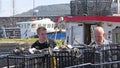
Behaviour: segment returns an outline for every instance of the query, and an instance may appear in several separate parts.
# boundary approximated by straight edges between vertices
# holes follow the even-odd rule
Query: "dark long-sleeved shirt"
[[[37,40],[36,42],[32,44],[31,48],[42,49],[50,47],[53,48],[57,45],[56,44],[53,40],[49,39],[47,39],[47,41],[43,43],[41,43]]]

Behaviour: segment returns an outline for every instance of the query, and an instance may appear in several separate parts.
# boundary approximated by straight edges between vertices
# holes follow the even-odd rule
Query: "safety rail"
[[[50,53],[47,51],[43,53],[38,53],[37,51],[37,54],[23,53],[16,54],[12,53],[4,53],[0,54],[0,68],[119,68],[120,66],[120,47],[119,45],[115,45],[111,44],[108,48],[104,50],[100,50],[99,52],[91,48],[86,48],[82,50],[78,49],[73,49],[65,50],[67,49],[56,51],[52,51],[52,53]]]
[[[84,67],[85,68],[84,66],[89,66],[89,68],[92,66],[102,66],[102,65],[107,65],[107,64],[115,64],[115,63],[120,63],[120,61],[104,62],[104,63],[97,63],[97,64],[92,64],[92,63],[84,63],[84,64],[74,65],[74,66],[65,67],[65,68],[81,68]],[[99,68],[101,68],[101,67],[99,67]],[[117,68],[119,68],[118,66]],[[98,68],[98,67],[95,67]],[[105,66],[104,67],[105,67]],[[103,68],[103,67],[102,67]]]

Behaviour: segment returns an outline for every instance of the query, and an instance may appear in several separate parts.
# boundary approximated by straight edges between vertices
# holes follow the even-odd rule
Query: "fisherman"
[[[31,48],[35,48],[40,50],[41,49],[48,48],[49,47],[53,48],[57,45],[56,44],[53,40],[47,38],[47,29],[44,27],[42,26],[37,29],[37,34],[39,39],[34,43],[32,44]]]
[[[94,42],[92,42],[88,45],[96,48],[102,45],[107,45],[108,43],[108,45],[113,42],[110,42],[112,41],[107,40],[104,38],[105,34],[104,30],[101,26],[97,26],[94,30]]]

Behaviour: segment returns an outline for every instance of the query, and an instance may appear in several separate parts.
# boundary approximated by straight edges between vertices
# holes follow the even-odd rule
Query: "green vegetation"
[[[20,39],[9,39],[1,38],[0,41],[0,43],[19,43],[23,42],[27,43],[36,41],[38,39],[36,38],[32,38]]]
[[[19,44],[24,43],[31,43],[35,42],[38,38],[32,38],[20,39],[9,39],[1,38],[0,41],[0,43],[15,43]],[[58,46],[62,46],[63,45],[65,40],[63,39],[59,40],[55,40],[55,41]]]
[[[55,40],[56,44],[59,46],[60,46],[64,45],[65,41],[65,39],[60,39],[62,40]]]

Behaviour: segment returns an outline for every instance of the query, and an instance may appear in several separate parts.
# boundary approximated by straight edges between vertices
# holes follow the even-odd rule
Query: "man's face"
[[[100,44],[104,42],[104,33],[100,32],[94,32],[94,35],[96,43]]]
[[[38,37],[43,40],[46,40],[47,34],[46,35],[46,30],[40,30],[38,34]]]

